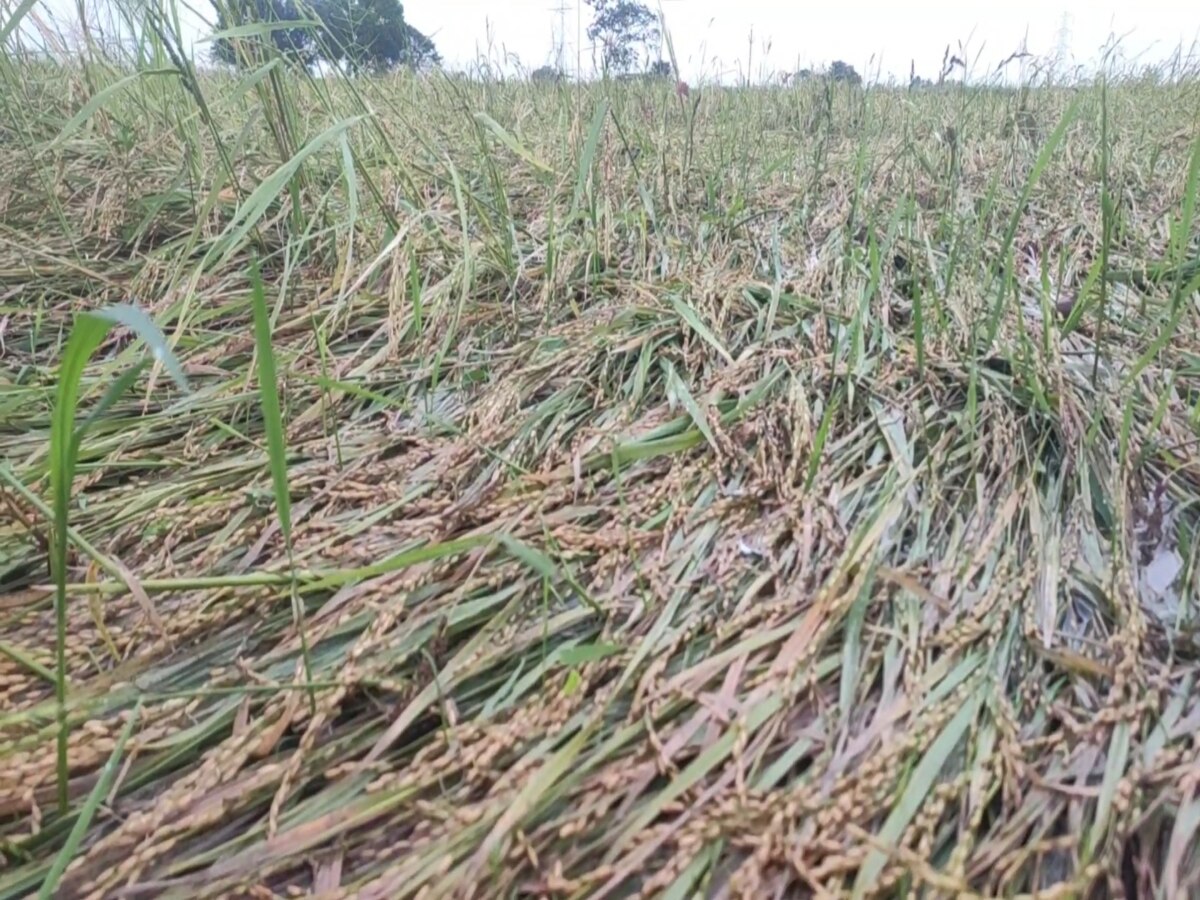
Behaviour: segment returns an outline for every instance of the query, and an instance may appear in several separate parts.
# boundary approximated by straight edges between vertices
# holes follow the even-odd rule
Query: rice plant
[[[238,73],[195,65],[170,5],[125,9],[138,37],[121,49],[90,40],[74,55],[20,51],[14,35],[45,24],[25,1],[0,33],[0,705],[0,896],[347,896],[1190,896],[1200,887],[1194,766],[1200,397],[1197,84],[1192,72],[1114,72],[1085,85],[689,85],[656,80],[545,82],[446,72],[318,77],[263,45],[258,67]]]

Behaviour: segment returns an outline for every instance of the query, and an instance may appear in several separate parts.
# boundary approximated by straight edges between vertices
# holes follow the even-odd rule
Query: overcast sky
[[[977,68],[990,69],[1027,41],[1030,52],[1047,56],[1055,52],[1067,15],[1068,51],[1078,63],[1094,63],[1111,34],[1119,37],[1127,59],[1143,54],[1161,60],[1183,43],[1185,54],[1200,37],[1200,7],[1167,0],[1151,0],[1122,4],[1076,0],[1007,0],[996,2],[929,0],[910,2],[802,3],[786,0],[660,0],[681,66],[689,78],[735,75],[749,67],[755,77],[761,68],[783,71],[818,66],[839,58],[851,63],[864,75],[877,70],[906,78],[913,59],[919,74],[936,76],[946,45],[963,41]],[[464,62],[491,43],[492,56],[503,48],[533,67],[551,60],[553,42],[561,30],[572,62],[579,36],[585,45],[590,10],[574,0],[405,0],[406,18],[432,37],[447,61]],[[657,12],[659,0],[649,0],[648,5]]]
[[[1107,44],[1118,38],[1124,60],[1158,62],[1182,47],[1185,56],[1200,44],[1200,8],[1172,0],[1145,0],[1124,4],[1075,0],[1004,0],[1000,2],[931,0],[916,2],[799,3],[794,0],[647,0],[652,11],[664,11],[684,77],[691,81],[732,80],[748,71],[755,80],[767,73],[823,66],[838,58],[853,64],[865,77],[907,77],[912,60],[919,75],[936,77],[947,43],[956,51],[960,40],[966,47],[973,76],[982,76],[1024,44],[1037,56],[1053,56],[1064,36],[1068,62],[1093,67]],[[408,22],[433,38],[447,65],[462,69],[483,54],[496,64],[515,57],[529,69],[555,60],[554,46],[561,44],[568,70],[573,70],[579,48],[585,70],[592,70],[591,50],[585,32],[592,11],[577,0],[402,0]],[[70,15],[75,0],[42,0],[59,15]],[[204,29],[196,17],[189,17],[194,40],[203,36]],[[211,19],[209,0],[188,0]]]

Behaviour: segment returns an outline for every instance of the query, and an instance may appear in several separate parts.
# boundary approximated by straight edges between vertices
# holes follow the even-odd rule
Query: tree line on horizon
[[[278,53],[306,67],[322,61],[350,71],[386,71],[400,66],[416,68],[442,63],[433,40],[406,21],[401,0],[214,0],[217,16],[212,57],[219,62],[243,66],[254,64],[253,44],[265,33]],[[636,70],[660,35],[657,16],[640,0],[583,0],[594,12],[587,33],[598,53],[604,73],[621,74]],[[646,72],[662,75],[671,73],[670,62],[648,59]]]
[[[417,68],[440,65],[441,57],[432,39],[406,21],[401,0],[213,0],[217,13],[212,55],[216,61],[240,67],[260,65],[255,53],[255,41],[264,35],[280,54],[305,67],[326,62],[346,72],[387,71],[400,67]],[[676,74],[671,62],[662,58],[659,19],[642,0],[582,0],[592,11],[592,20],[586,31],[602,73],[617,76],[640,73],[659,78],[669,78]],[[824,74],[805,69],[784,78],[797,81],[821,77],[860,85],[862,78],[850,64],[837,59]],[[561,80],[565,73],[549,64],[533,71],[532,78],[539,81]]]
[[[323,62],[351,72],[388,70],[401,66],[416,68],[440,64],[441,58],[432,40],[405,20],[403,7],[399,0],[214,0],[217,14],[212,56],[217,61],[238,66],[255,66],[254,41],[245,38],[261,36],[261,29],[252,26],[266,26],[270,42],[280,54],[305,67]]]

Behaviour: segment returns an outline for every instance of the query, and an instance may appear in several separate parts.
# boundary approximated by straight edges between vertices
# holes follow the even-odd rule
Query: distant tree
[[[560,82],[563,78],[563,73],[555,67],[550,65],[543,65],[532,72],[530,77],[533,82]]]
[[[649,67],[647,74],[654,78],[671,78],[674,74],[674,70],[670,61],[661,59],[653,62]]]
[[[856,85],[861,84],[862,80],[860,75],[856,71],[853,66],[841,60],[837,60],[831,65],[828,73],[830,78],[836,81],[842,81]]]
[[[303,19],[294,0],[223,0],[216,3],[217,19],[215,30],[219,32],[243,25],[266,24],[276,25]],[[276,27],[264,38],[270,41],[278,52],[307,66],[316,60],[316,51],[311,30],[306,27]],[[240,38],[220,38],[213,42],[212,55],[218,62],[240,66],[245,61],[252,64],[258,55],[253,52],[255,45],[261,46],[262,37],[256,35]]]
[[[405,21],[401,3],[396,0],[318,0],[316,8],[323,27],[321,55],[328,62],[348,68],[352,72],[368,69],[383,71],[400,65],[414,68],[441,63],[433,41]]]
[[[357,71],[364,69],[385,70],[400,65],[415,67],[441,63],[433,41],[405,21],[402,6],[397,0],[309,0],[303,11],[297,0],[218,0],[218,31],[240,25],[297,21],[315,18],[316,26],[272,29],[269,39],[281,53],[305,65],[323,61]],[[239,65],[255,63],[255,55],[244,60],[235,44],[241,45],[243,54],[258,40],[220,38],[215,43],[213,55],[218,61]]]
[[[594,18],[587,31],[588,38],[599,45],[602,52],[602,61],[605,72],[623,73],[635,68],[642,48],[647,49],[660,35],[656,17],[647,6],[636,0],[584,0],[594,11]]]

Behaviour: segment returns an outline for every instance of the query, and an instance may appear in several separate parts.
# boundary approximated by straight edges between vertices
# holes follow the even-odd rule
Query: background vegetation
[[[715,893],[880,896],[1183,896],[1197,889],[1195,626],[1200,370],[1196,206],[1199,92],[1189,72],[1128,73],[1084,86],[878,88],[826,77],[787,87],[677,87],[669,81],[521,82],[411,72],[320,78],[255,25],[240,31],[254,65],[201,75],[183,53],[175,23],[149,8],[135,46],[52,60],[9,48],[0,62],[0,386],[0,896],[256,895],[690,896]]]
[[[380,72],[400,67],[417,68],[440,63],[440,55],[430,39],[405,21],[403,7],[397,0],[318,0],[308,4],[298,0],[235,0],[231,3],[215,2],[217,15],[212,44],[212,58],[222,63],[251,68],[264,62],[261,54],[255,53],[265,24],[274,51],[294,63],[307,67],[322,63],[335,66],[338,71],[356,73],[365,69]],[[247,27],[252,33],[244,40],[239,36]]]

